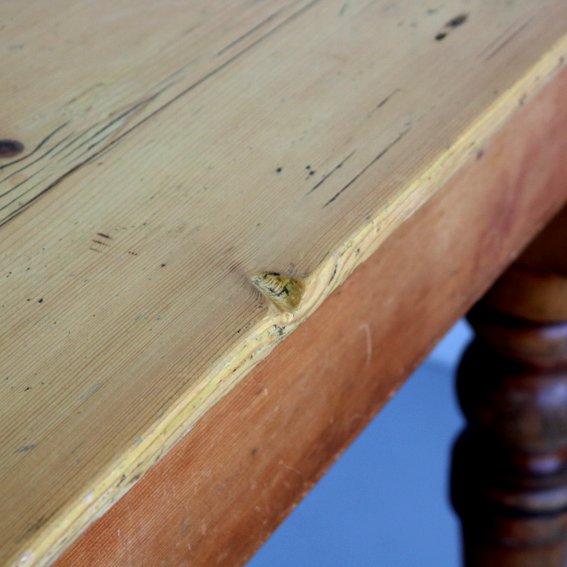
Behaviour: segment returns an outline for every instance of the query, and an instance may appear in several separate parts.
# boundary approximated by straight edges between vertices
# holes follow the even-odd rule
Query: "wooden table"
[[[413,370],[452,323],[471,307],[567,200],[567,3],[563,0],[464,1],[204,0],[0,1],[1,74],[0,145],[0,371],[0,564],[5,565],[238,565],[244,563]],[[470,426],[455,447],[454,504],[462,517],[469,566],[561,566],[566,540],[567,380],[563,369],[567,361],[567,225],[565,212],[499,282],[470,316],[481,337],[465,357],[458,384]]]

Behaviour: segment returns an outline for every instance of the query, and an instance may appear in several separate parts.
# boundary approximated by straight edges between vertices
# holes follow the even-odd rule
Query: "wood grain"
[[[91,2],[2,0],[0,122],[6,149],[0,165],[1,279],[0,562],[25,564],[49,562],[152,467],[203,415],[319,305],[501,127],[514,112],[559,72],[565,61],[567,5],[561,0],[463,3],[453,0],[434,10],[426,1],[233,1],[160,2],[127,0]],[[304,292],[295,312],[280,312],[252,285],[255,276],[273,271],[301,282]]]
[[[58,567],[81,565],[178,565],[183,566],[242,565],[392,394],[449,326],[476,300],[567,197],[566,127],[567,121],[566,70],[506,125],[452,180],[400,227],[318,310],[244,380],[220,401],[173,450],[77,541],[57,563]],[[404,490],[402,485],[387,490]]]

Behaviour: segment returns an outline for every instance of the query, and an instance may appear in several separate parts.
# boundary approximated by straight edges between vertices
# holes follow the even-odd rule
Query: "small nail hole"
[[[21,142],[14,140],[0,140],[0,158],[7,158],[15,156],[23,152],[24,148],[23,144]]]

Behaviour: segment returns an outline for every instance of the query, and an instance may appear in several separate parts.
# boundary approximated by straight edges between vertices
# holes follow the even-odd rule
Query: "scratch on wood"
[[[485,63],[494,57],[516,38],[530,23],[531,19],[530,19],[523,24],[514,31],[493,49],[484,59]]]
[[[369,366],[372,360],[373,347],[372,346],[372,336],[371,329],[368,323],[364,323],[360,325],[359,329],[363,331],[365,335],[366,348],[365,367]]]
[[[282,460],[279,460],[279,465],[294,473],[298,475],[303,482],[306,482],[304,477],[301,471],[296,468],[291,466],[287,464]]]
[[[15,451],[15,453],[25,453],[34,449],[38,446],[37,445],[36,443],[31,443],[17,448]]]
[[[77,101],[94,90],[101,87],[105,86],[105,83],[100,81],[96,83],[91,85],[84,89],[76,95],[74,96],[66,102],[66,105],[71,105]]]
[[[217,56],[221,55],[248,37],[256,31],[262,28],[266,24],[273,20],[284,8],[281,8],[275,12],[267,17],[259,23],[243,34],[231,42],[226,46],[220,50],[216,54]]]
[[[308,192],[307,194],[310,194],[321,186],[329,177],[343,166],[356,152],[356,150],[354,150],[349,154],[340,162],[329,172],[322,177],[320,181],[313,186]]]
[[[355,176],[344,186],[330,199],[323,205],[323,209],[324,208],[333,203],[339,197],[359,178],[370,168],[384,156],[393,147],[409,132],[409,127],[405,130],[404,130],[370,162]]]
[[[95,383],[89,387],[83,392],[79,398],[81,402],[86,400],[96,393],[102,386],[100,383]]]
[[[401,88],[397,88],[391,93],[379,102],[372,111],[369,112],[368,117],[372,116],[377,110],[381,109],[384,105],[388,103],[392,97],[394,97],[397,93],[401,92]]]
[[[171,87],[180,82],[183,78],[178,78],[181,73],[186,70],[197,62],[201,57],[197,57],[192,59],[162,79],[155,83],[154,88],[159,89],[166,89]]]

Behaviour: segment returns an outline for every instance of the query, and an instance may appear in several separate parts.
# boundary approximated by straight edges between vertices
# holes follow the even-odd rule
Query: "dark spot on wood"
[[[138,253],[133,251],[128,251],[128,253],[129,255],[138,256]]]
[[[455,29],[459,27],[465,23],[468,19],[468,14],[464,13],[454,17],[445,24],[445,30],[438,33],[435,37],[435,41],[441,41],[445,39],[448,35],[448,33],[451,29]]]
[[[280,173],[284,170],[283,169],[282,167],[277,167],[275,171],[277,172],[275,173]]]
[[[329,280],[329,284],[333,281],[336,275],[337,271],[338,268],[336,262],[333,269],[333,271]]]
[[[107,239],[111,239],[112,237],[109,235],[105,233],[98,232],[97,235],[103,238]]]
[[[252,448],[250,452],[252,456],[255,456],[257,454],[258,450],[258,449],[259,448],[255,447],[253,448]]]
[[[109,246],[109,244],[105,242],[95,239],[93,239],[92,242],[99,244],[103,246]]]
[[[28,386],[24,388],[24,391],[31,391],[32,389],[32,387],[30,386]]]
[[[0,140],[0,158],[8,158],[16,156],[24,151],[24,146],[20,141],[5,139],[7,140]]]
[[[464,24],[468,19],[468,14],[464,13],[453,18],[447,22],[446,26],[454,29]]]
[[[167,264],[165,263],[161,263],[160,266],[162,268],[166,267]]]
[[[477,152],[476,157],[477,160],[481,160],[485,153],[483,149],[479,149]]]
[[[36,301],[40,304],[42,304],[44,300],[43,297],[41,298],[40,298]]]
[[[311,166],[310,165],[306,165],[305,169],[309,171],[311,168]]]
[[[310,176],[315,175],[316,171],[315,170],[311,170],[309,173]]]

